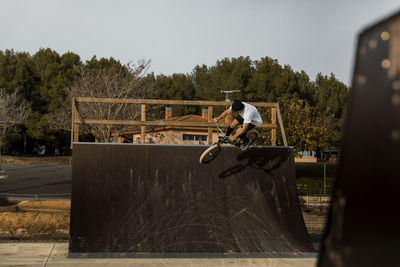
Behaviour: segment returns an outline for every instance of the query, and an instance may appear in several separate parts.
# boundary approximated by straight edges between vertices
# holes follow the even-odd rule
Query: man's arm
[[[231,138],[228,138],[232,141],[234,140],[244,133],[245,133],[249,126],[249,123],[243,123],[243,126],[236,131],[235,135],[229,137]]]
[[[231,109],[230,108],[226,110],[217,117],[212,120],[217,123],[219,121],[227,116],[231,113]]]

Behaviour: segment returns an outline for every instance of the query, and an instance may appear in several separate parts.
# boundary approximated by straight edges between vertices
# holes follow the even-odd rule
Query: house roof
[[[151,132],[155,132],[173,130],[188,130],[207,131],[209,127],[199,126],[160,126],[155,128],[146,130],[147,133]],[[201,122],[206,123],[208,122],[208,118],[200,115],[183,115],[185,116],[171,117],[170,119],[156,120],[157,121],[168,121],[187,122]],[[130,130],[128,129],[122,132],[121,135],[128,134],[137,134],[141,132],[137,130]]]
[[[160,120],[163,121],[178,121],[195,122],[208,122],[208,118],[204,118],[203,116],[197,115],[184,115],[186,116],[174,117],[173,117],[167,120]]]

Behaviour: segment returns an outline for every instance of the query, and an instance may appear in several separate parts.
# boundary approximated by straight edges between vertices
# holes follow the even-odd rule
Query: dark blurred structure
[[[318,267],[340,266],[364,266],[399,266],[398,257],[400,250],[400,215],[399,211],[400,195],[400,46],[400,12],[364,30],[359,36],[350,102],[345,124],[345,129],[338,174],[325,237]]]
[[[199,158],[206,147],[193,145],[155,145],[74,143],[73,165],[70,244],[69,249],[70,255],[82,253],[96,254],[100,257],[128,255],[123,253],[176,253],[185,255],[192,253],[220,254],[233,253],[288,253],[313,252],[314,250],[303,221],[296,189],[293,150],[287,147],[252,147],[243,152],[235,147],[225,147],[220,156],[210,164],[205,165],[199,164]]]
[[[321,151],[318,158],[318,161],[329,162],[338,162],[340,158],[340,150],[323,150],[325,151]]]

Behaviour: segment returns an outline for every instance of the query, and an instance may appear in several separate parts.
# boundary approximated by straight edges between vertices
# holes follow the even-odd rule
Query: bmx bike
[[[205,150],[200,157],[199,161],[201,164],[205,164],[209,163],[215,159],[217,158],[217,157],[220,153],[222,149],[222,145],[225,144],[229,144],[240,148],[242,144],[243,140],[239,138],[237,138],[233,141],[229,141],[229,136],[225,136],[224,132],[219,128],[218,124],[217,122],[216,127],[219,133],[223,135],[218,135],[218,141]],[[254,129],[250,129],[246,134],[246,135],[250,140],[249,144],[244,148],[241,150],[245,150],[257,139],[258,135],[258,131]]]

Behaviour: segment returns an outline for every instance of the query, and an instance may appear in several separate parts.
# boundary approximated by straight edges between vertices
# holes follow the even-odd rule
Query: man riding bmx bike
[[[262,124],[262,119],[256,107],[247,103],[243,102],[239,100],[234,100],[234,101],[230,108],[226,110],[217,117],[212,120],[216,123],[227,116],[231,114],[234,119],[230,124],[227,129],[226,136],[229,136],[229,141],[233,141],[240,137],[243,141],[239,149],[243,150],[247,149],[247,147],[251,145],[250,139],[246,136],[247,132],[254,128],[256,126]],[[231,136],[231,135],[235,128],[239,126],[239,124],[243,126],[237,130],[235,134]]]

